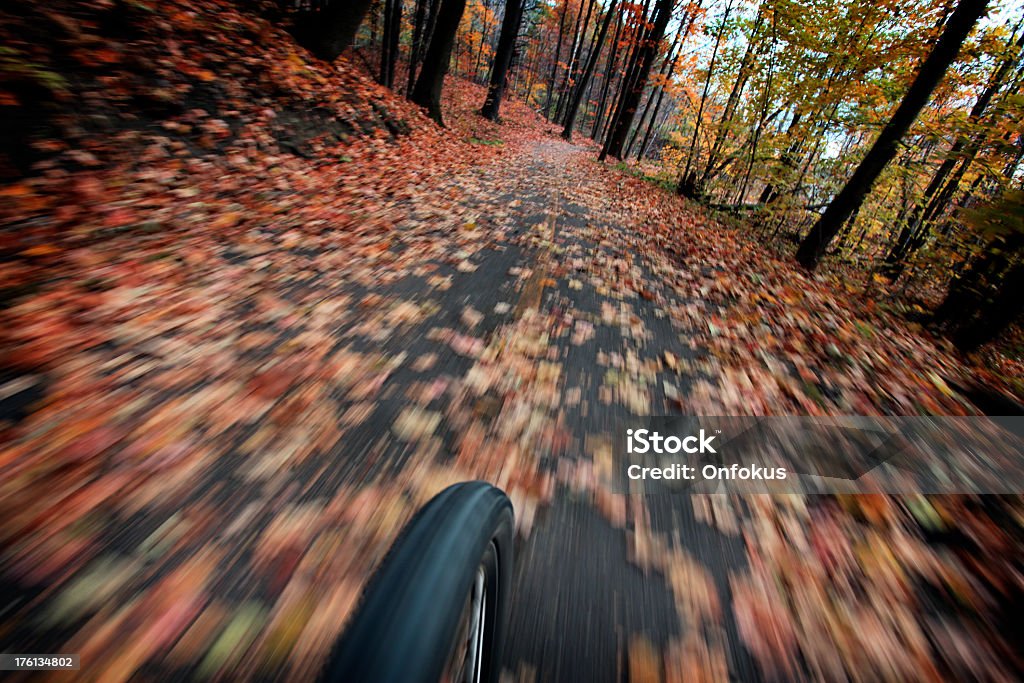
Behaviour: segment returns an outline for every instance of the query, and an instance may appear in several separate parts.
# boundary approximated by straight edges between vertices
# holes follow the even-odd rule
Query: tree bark
[[[523,0],[507,0],[505,11],[498,43],[492,65],[490,81],[487,95],[480,113],[486,118],[493,121],[498,121],[501,102],[506,88],[507,75],[515,49],[522,17]]]
[[[570,142],[579,107],[590,82],[602,49],[612,19],[615,13],[617,0],[611,0],[600,28],[596,43],[587,59],[582,76],[573,89],[573,93],[565,115],[565,123],[561,137]]]
[[[638,47],[637,62],[634,75],[626,85],[606,146],[601,155],[602,158],[609,156],[619,159],[623,157],[623,149],[658,49],[664,36],[674,5],[674,0],[657,0],[653,24],[649,32],[641,33],[641,43]]]
[[[804,268],[814,269],[828,246],[847,218],[863,201],[874,182],[895,155],[896,145],[913,123],[950,65],[955,60],[966,37],[986,10],[987,0],[960,0],[933,49],[926,59],[897,109],[845,186],[833,200],[802,242],[795,257]]]
[[[622,73],[609,105],[603,125],[604,129],[600,136],[604,138],[599,159],[603,161],[607,157],[608,144],[611,134],[621,113],[622,100],[631,83],[635,80],[639,58],[640,51],[649,17],[650,0],[645,0],[641,9],[634,21],[633,34],[629,39],[629,48],[622,56]]]
[[[410,100],[427,110],[428,115],[440,125],[444,126],[440,104],[444,79],[447,73],[457,30],[465,7],[465,0],[442,0],[437,13],[436,24],[425,54],[422,68]]]
[[[408,76],[406,88],[406,97],[411,96],[415,81],[416,70],[420,59],[428,22],[427,9],[428,4],[434,4],[429,0],[417,0],[416,8],[413,21],[413,36],[409,58]]]
[[[735,206],[742,204],[745,200],[753,167],[756,160],[761,134],[768,120],[768,109],[775,71],[776,62],[775,57],[775,50],[777,43],[776,13],[772,11],[771,32],[772,37],[768,71],[762,95],[762,100],[757,123],[753,133],[751,142],[747,145],[749,153],[743,179],[739,186],[734,202]]]
[[[699,0],[694,11],[688,11],[688,17],[685,25],[681,25],[680,29],[677,35],[678,47],[672,59],[666,74],[666,83],[659,88],[653,112],[637,154],[637,161],[641,161],[649,146],[666,90],[666,85],[670,83],[686,40],[689,36],[697,16],[697,11],[703,6],[703,0]]]
[[[717,33],[697,113],[695,119],[694,130],[687,156],[685,168],[676,188],[676,194],[691,198],[697,197],[697,181],[695,171],[691,170],[701,127],[703,115],[709,93],[711,80],[717,57],[726,26],[727,21],[733,6],[732,0],[728,0],[723,15],[721,28]]]
[[[961,134],[954,143],[906,222],[902,226],[899,236],[886,256],[882,269],[891,277],[898,277],[906,260],[924,240],[921,234],[953,195],[956,189],[949,177],[960,163],[960,170],[955,177],[956,186],[981,147],[981,139],[971,139]],[[1014,45],[1014,54],[1004,59],[997,68],[988,85],[968,113],[967,124],[976,124],[981,120],[993,98],[1002,87],[1024,45],[1024,32]]]
[[[597,41],[601,16],[599,12],[597,17],[595,17],[595,29],[591,33],[589,44],[586,54],[588,61],[591,54],[595,53],[595,48]],[[584,98],[588,98],[593,91],[594,78],[591,78],[587,91],[584,95]],[[574,93],[571,88],[568,94],[569,96],[566,105],[566,111]],[[564,125],[565,117],[563,112],[560,122]],[[580,57],[584,56],[581,48]],[[584,69],[587,62],[584,61]]]
[[[490,1],[484,0],[484,12],[482,20],[481,37],[477,52],[477,56],[474,64],[472,78],[473,82],[480,82],[480,66],[482,59],[483,49],[487,42],[488,37],[486,17],[490,10]]]
[[[697,194],[703,195],[707,186],[715,175],[720,153],[728,135],[730,126],[753,67],[753,62],[760,54],[761,48],[757,42],[760,38],[760,32],[764,17],[763,10],[763,4],[758,9],[749,41],[745,49],[735,80],[719,123],[718,129],[702,174],[697,182]]]
[[[579,53],[583,48],[583,44],[591,16],[594,0],[586,0],[586,11],[581,28],[580,21],[580,15],[578,14],[572,42],[569,54],[569,61],[563,79],[555,109],[555,121],[564,121],[563,115],[566,96],[569,92],[572,75],[576,70]],[[584,7],[581,3],[581,12]]]
[[[379,82],[386,87],[392,88],[394,84],[396,67],[399,51],[399,39],[401,30],[402,0],[386,0],[385,7],[385,18],[379,78]]]
[[[601,94],[597,107],[590,137],[596,141],[600,135],[604,117],[605,107],[618,56],[619,40],[624,21],[621,12],[616,12],[616,30],[613,37],[611,51],[606,65],[605,74],[602,85]]]
[[[568,9],[568,0],[564,0],[562,11],[559,23],[559,29],[551,72],[547,87],[546,100],[544,110],[544,115],[546,119],[550,120],[550,112],[553,92],[555,85],[562,43],[564,36],[565,21]]]
[[[674,69],[676,50],[681,36],[682,24],[680,30],[676,33],[672,43],[664,56],[658,73],[659,77],[659,83],[650,89],[639,120],[632,130],[628,143],[625,147],[624,159],[632,156],[634,149],[654,104],[656,100],[660,101],[660,94],[663,93],[665,79],[671,77],[670,68]]]

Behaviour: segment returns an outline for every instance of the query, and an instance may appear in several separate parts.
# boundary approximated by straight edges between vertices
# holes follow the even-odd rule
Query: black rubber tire
[[[511,502],[502,491],[485,482],[466,482],[445,489],[423,507],[403,531],[367,587],[324,672],[323,680],[341,683],[438,682],[451,653],[467,599],[481,565],[487,569],[488,600],[480,681],[497,682],[501,661],[502,640],[506,624],[511,580],[514,519]]]

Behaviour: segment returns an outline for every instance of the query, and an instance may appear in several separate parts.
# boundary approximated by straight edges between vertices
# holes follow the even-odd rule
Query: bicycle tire
[[[489,578],[486,584],[488,609],[484,617],[479,682],[494,683],[498,677],[511,582],[514,517],[511,502],[501,490],[485,482],[467,482],[448,487],[426,504],[404,529],[370,581],[322,676],[322,680],[341,683],[433,682],[441,679],[455,643],[467,598],[482,567]]]

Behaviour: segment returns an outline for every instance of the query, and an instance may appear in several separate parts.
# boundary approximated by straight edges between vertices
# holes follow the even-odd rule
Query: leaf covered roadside
[[[481,89],[453,83],[449,131],[441,131],[342,61],[334,70],[306,59],[283,33],[225,3],[174,3],[135,8],[158,14],[162,34],[101,49],[89,19],[51,9],[50,21],[65,23],[83,67],[113,74],[98,91],[77,67],[62,80],[125,124],[122,134],[60,131],[35,176],[3,186],[4,249],[17,256],[0,264],[9,305],[2,314],[5,395],[17,398],[0,447],[3,575],[20,589],[0,629],[5,642],[52,640],[81,655],[99,681],[166,675],[307,678],[318,669],[371,569],[415,509],[450,481],[485,477],[511,492],[524,534],[560,485],[580,491],[620,529],[632,524],[632,561],[668,577],[680,613],[698,626],[661,654],[665,675],[685,676],[682,662],[699,661],[709,679],[721,678],[728,646],[715,626],[725,610],[698,558],[685,555],[644,525],[644,502],[610,494],[600,486],[604,433],[585,433],[567,417],[572,404],[606,405],[630,412],[962,414],[973,411],[943,380],[964,372],[956,360],[885,314],[849,300],[835,281],[812,280],[655,188],[543,143],[543,129],[525,108],[507,102],[502,128],[474,117]],[[745,642],[767,674],[786,675],[802,660],[829,674],[854,671],[866,652],[884,664],[926,607],[914,582],[923,579],[954,599],[923,635],[950,645],[936,651],[913,639],[914,662],[925,672],[1006,671],[992,645],[1000,596],[1019,596],[1020,500],[1001,501],[991,508],[953,500],[845,500],[816,505],[800,498],[755,500],[759,514],[746,518],[721,501],[695,497],[692,504],[711,523],[743,538],[756,563],[735,578],[733,610]],[[459,276],[487,267],[487,253],[511,244],[558,251],[543,285],[598,295],[596,313],[549,302],[483,331],[485,311],[468,307],[440,320],[437,305]],[[162,73],[176,94],[185,84],[219,83],[227,96],[142,125],[131,119],[132,72],[118,69],[141,58],[170,60]],[[522,196],[537,182],[587,208],[590,218],[555,245],[503,191]],[[326,100],[331,120],[356,121],[383,106],[409,125],[406,133],[375,124],[347,141],[321,133],[303,142],[283,100],[303,110]],[[598,349],[598,386],[568,386],[565,356],[607,330],[622,330],[623,345]],[[694,355],[669,349],[638,312],[644,306],[660,310]],[[388,401],[401,405],[388,429],[369,442],[351,442]],[[240,67],[286,93],[284,100],[238,88]],[[922,528],[968,538],[965,552],[922,542]],[[433,347],[417,357],[388,345],[410,343],[418,325]],[[411,275],[426,284],[404,296],[389,287]],[[533,273],[528,266],[510,271],[520,292]],[[553,175],[536,175],[536,156],[551,156]],[[260,38],[239,41],[232,25]],[[973,663],[952,658],[973,648]]]

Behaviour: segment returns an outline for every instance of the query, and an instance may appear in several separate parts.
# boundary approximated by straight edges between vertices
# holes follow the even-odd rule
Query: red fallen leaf
[[[37,194],[27,182],[20,182],[7,185],[0,187],[0,199],[15,198],[30,196]]]
[[[60,580],[61,575],[65,575],[76,566],[81,567],[97,552],[99,546],[94,544],[92,538],[68,534],[62,534],[58,542],[51,542],[46,544],[44,552],[35,557],[31,565],[15,573],[20,574],[28,581],[38,584],[50,583]]]
[[[113,429],[106,427],[98,427],[67,445],[62,454],[68,460],[76,462],[84,462],[95,457],[111,447],[120,440],[122,435]]]
[[[122,57],[121,53],[109,48],[101,48],[92,51],[92,57],[97,61],[104,64],[112,64],[121,61]]]
[[[288,546],[276,553],[271,562],[271,569],[270,590],[276,593],[283,590],[288,583],[302,559],[303,555],[302,551],[292,546]]]
[[[273,368],[256,375],[250,379],[247,385],[250,391],[259,398],[268,399],[276,399],[285,393],[291,385],[294,375],[279,368]]]
[[[120,227],[138,222],[137,217],[129,210],[122,208],[117,208],[107,213],[103,221],[104,226],[109,227]]]
[[[270,417],[274,422],[282,425],[286,425],[294,423],[304,414],[308,412],[317,397],[309,393],[299,393],[290,397],[281,403],[277,405],[271,413]]]

